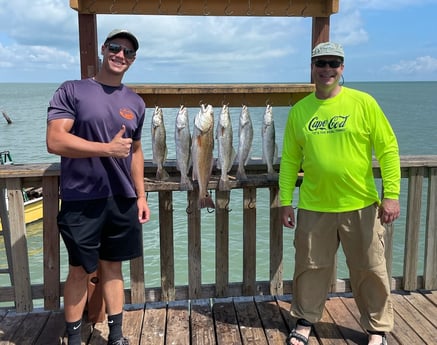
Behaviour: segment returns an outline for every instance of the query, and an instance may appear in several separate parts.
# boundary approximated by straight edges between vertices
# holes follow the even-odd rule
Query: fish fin
[[[233,162],[237,161],[235,160],[237,155],[236,150],[235,151],[234,147],[232,147],[231,160],[229,161]],[[232,163],[229,167],[227,172],[228,172],[232,169],[232,165],[233,165]]]
[[[250,150],[247,157],[243,163],[244,166],[246,166],[251,158],[250,153],[251,155],[251,150]]]
[[[279,150],[278,152],[278,146],[276,142],[275,144],[275,148],[273,161],[274,163],[278,162],[278,154]]]

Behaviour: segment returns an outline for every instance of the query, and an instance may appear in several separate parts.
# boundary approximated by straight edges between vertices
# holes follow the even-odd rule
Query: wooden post
[[[283,233],[279,201],[279,189],[276,185],[275,187],[270,187],[270,295],[283,295]]]
[[[255,294],[256,288],[255,283],[256,285],[256,188],[253,187],[243,188],[243,295],[247,295],[250,296]]]
[[[97,29],[96,14],[84,14],[78,13],[79,31],[79,43],[80,51],[81,73],[81,79],[89,78],[95,76],[99,68],[98,48],[97,37]]]
[[[24,217],[24,204],[22,192],[22,186],[20,178],[11,178],[6,180],[6,187],[8,196],[9,210],[9,217],[12,254],[13,283],[15,295],[16,312],[28,312],[33,310],[33,305],[31,289],[31,285],[28,255],[26,228]]]
[[[230,191],[220,191],[216,190],[216,218],[215,216],[216,229],[216,291],[215,295],[219,297],[224,297],[228,294],[229,276],[229,210],[228,206],[230,201]]]
[[[172,191],[162,191],[158,193],[159,201],[159,218],[160,240],[161,266],[161,285],[163,294],[161,299],[165,301],[170,301],[175,299],[175,288],[174,265],[173,222],[173,208]]]
[[[313,17],[312,20],[312,48],[314,48],[318,43],[329,41],[330,37],[329,35],[330,21],[330,17]]]
[[[329,41],[330,37],[329,38],[330,28],[330,17],[313,17],[312,20],[312,45],[311,49],[313,49],[318,43]],[[315,82],[314,81],[312,77],[313,76],[310,76],[311,80],[311,83]]]
[[[437,168],[429,168],[428,181],[428,204],[426,222],[425,258],[424,263],[424,289],[435,290],[437,289]]]
[[[200,297],[201,283],[201,211],[197,205],[199,194],[199,189],[197,187],[192,191],[188,191],[187,195],[187,199],[189,207],[188,218],[188,285],[189,283],[188,294],[189,299],[195,299]]]
[[[44,262],[44,309],[49,310],[60,310],[60,298],[61,294],[60,281],[60,244],[59,233],[57,225],[57,216],[59,208],[59,180],[57,176],[52,176],[48,177],[43,177],[42,185],[43,201],[43,240]]]
[[[409,168],[408,189],[408,198],[406,224],[406,232],[404,258],[404,282],[403,286],[404,290],[411,291],[417,289],[417,271],[418,249],[418,243],[420,227],[420,220],[422,197],[422,190],[425,168],[423,167]]]

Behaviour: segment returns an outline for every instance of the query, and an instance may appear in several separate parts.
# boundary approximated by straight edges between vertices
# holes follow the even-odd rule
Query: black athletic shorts
[[[63,201],[58,216],[58,227],[68,252],[69,264],[73,266],[82,266],[88,274],[97,270],[98,259],[109,261],[120,261],[129,260],[142,255],[142,225],[138,219],[138,210],[136,198],[112,197],[103,199],[75,201]]]

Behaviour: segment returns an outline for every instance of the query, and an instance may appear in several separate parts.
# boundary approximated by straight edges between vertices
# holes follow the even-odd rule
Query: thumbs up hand
[[[129,154],[131,149],[132,143],[132,139],[130,138],[125,138],[122,136],[126,133],[126,128],[123,124],[120,130],[114,137],[110,143],[110,152],[112,157],[119,158],[126,158]]]

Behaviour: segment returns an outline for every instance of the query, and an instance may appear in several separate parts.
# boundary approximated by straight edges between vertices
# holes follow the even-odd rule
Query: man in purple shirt
[[[144,101],[122,83],[122,78],[136,58],[136,52],[139,46],[137,38],[129,31],[116,29],[109,34],[101,48],[102,66],[94,78],[65,82],[58,88],[49,104],[46,141],[48,152],[61,156],[61,209],[58,216],[58,226],[69,255],[69,270],[64,289],[64,310],[69,345],[81,345],[80,335],[82,316],[87,299],[87,288],[90,275],[99,267],[100,282],[108,316],[109,333],[108,345],[129,345],[128,339],[122,335],[122,314],[124,299],[124,289],[121,262],[142,255],[142,224],[148,221],[150,216],[144,185],[144,158],[141,143],[141,134],[145,113]]]

